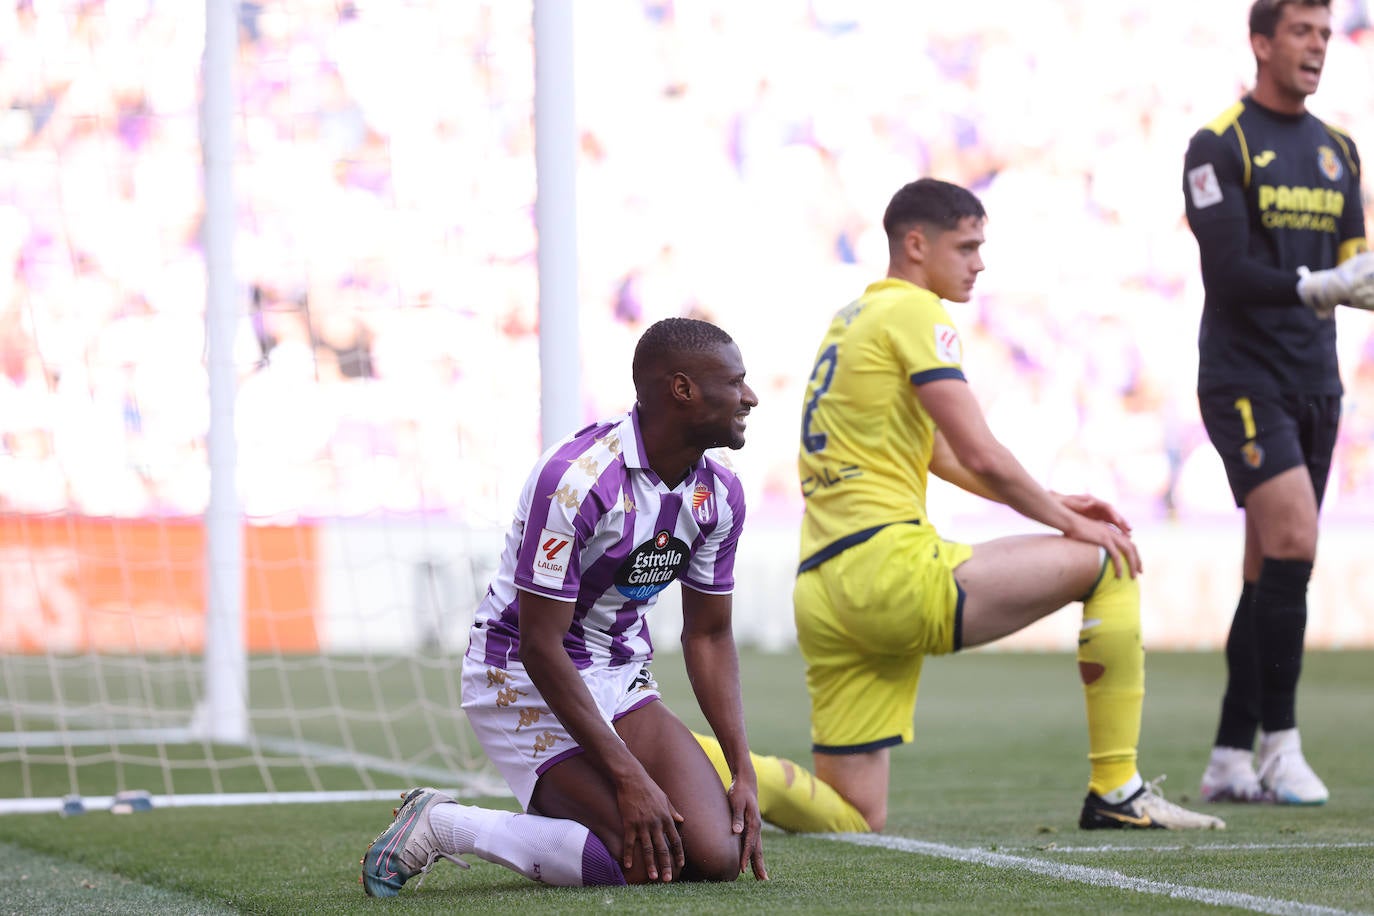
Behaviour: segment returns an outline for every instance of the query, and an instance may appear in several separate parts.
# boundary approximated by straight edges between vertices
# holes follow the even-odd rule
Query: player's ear
[[[925,228],[919,224],[915,224],[905,233],[903,247],[907,259],[915,263],[924,263],[926,253],[928,252],[930,240],[927,235]]]
[[[696,387],[694,382],[686,372],[680,370],[672,374],[669,383],[670,396],[678,402],[690,402],[695,397]]]

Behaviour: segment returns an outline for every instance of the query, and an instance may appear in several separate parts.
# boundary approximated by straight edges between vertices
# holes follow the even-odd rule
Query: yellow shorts
[[[952,571],[972,554],[972,546],[942,540],[929,524],[891,524],[863,542],[798,575],[794,588],[794,608],[799,645],[807,667],[807,685],[811,700],[813,750],[819,753],[858,753],[911,741],[917,689],[924,655],[956,652],[964,597]]]

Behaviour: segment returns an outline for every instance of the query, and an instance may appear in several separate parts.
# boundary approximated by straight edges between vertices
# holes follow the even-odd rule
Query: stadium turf
[[[358,858],[391,813],[387,803],[165,809],[127,816],[11,815],[0,817],[0,851],[8,897],[3,912],[144,912],[358,913],[397,912],[542,913],[632,909],[640,912],[939,913],[1063,912],[1182,913],[1217,905],[1235,912],[1367,912],[1374,895],[1374,786],[1366,776],[1374,748],[1368,713],[1374,688],[1374,653],[1320,652],[1307,656],[1299,704],[1305,751],[1332,791],[1332,803],[1320,808],[1201,806],[1228,819],[1229,829],[1219,833],[1081,832],[1074,827],[1086,777],[1083,703],[1072,658],[1062,655],[979,653],[929,661],[916,717],[916,743],[894,751],[892,812],[887,833],[863,846],[844,838],[799,837],[769,831],[764,839],[772,881],[607,890],[545,888],[484,862],[465,872],[441,865],[419,889],[409,887],[394,901],[370,901],[357,883]],[[1219,654],[1150,654],[1141,766],[1146,779],[1168,773],[1163,789],[1171,799],[1193,805],[1215,720],[1223,672]],[[743,664],[751,741],[757,749],[807,761],[806,705],[797,656],[744,653]],[[677,656],[665,655],[655,667],[667,698],[690,725],[699,727]]]

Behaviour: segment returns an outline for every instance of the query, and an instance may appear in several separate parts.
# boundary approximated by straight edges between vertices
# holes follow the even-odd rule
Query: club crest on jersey
[[[1318,164],[1321,171],[1326,178],[1333,182],[1339,180],[1342,175],[1343,169],[1339,158],[1335,150],[1326,146],[1319,146],[1317,152]]]
[[[1252,440],[1245,443],[1241,448],[1241,455],[1246,465],[1253,469],[1257,469],[1262,465],[1264,458],[1264,454],[1263,450],[1257,443]]]
[[[715,513],[715,503],[711,491],[703,484],[698,483],[693,491],[691,500],[692,510],[699,523],[704,525],[709,524]]]
[[[646,601],[664,589],[687,567],[690,558],[688,545],[666,530],[662,530],[655,535],[654,539],[638,546],[630,553],[615,572],[614,581],[617,591],[629,600]]]

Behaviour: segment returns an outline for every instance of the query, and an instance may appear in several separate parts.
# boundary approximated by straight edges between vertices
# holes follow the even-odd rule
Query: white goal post
[[[246,279],[235,270],[234,242],[244,208],[231,175],[245,151],[235,132],[262,123],[242,107],[232,69],[245,31],[261,53],[272,31],[308,30],[324,7],[243,15],[235,0],[205,0],[199,136],[204,210],[199,236],[205,285],[202,333],[157,340],[173,306],[88,256],[89,289],[126,296],[148,313],[101,315],[88,346],[72,360],[60,320],[34,286],[23,335],[21,390],[4,402],[6,447],[0,461],[0,627],[0,813],[111,807],[123,792],[147,793],[155,806],[392,797],[398,787],[427,782],[471,795],[507,794],[468,730],[460,705],[458,673],[468,625],[499,551],[501,533],[479,524],[506,495],[490,464],[468,459],[452,408],[407,405],[415,391],[393,382],[384,393],[371,371],[318,363],[350,352],[329,339],[330,323],[356,321],[364,345],[373,329],[346,311],[311,314],[317,281],[302,264],[303,292],[266,288],[260,271]],[[185,121],[196,93],[177,93],[166,71],[180,64],[198,16],[191,6],[140,11],[138,3],[82,12],[55,3],[14,24],[3,40],[37,49],[36,82],[46,77],[47,54],[75,60],[95,112],[57,108],[46,125],[28,121],[33,147],[48,154],[57,184],[100,176],[68,170],[69,137],[81,117],[111,140],[140,129],[99,106],[142,92],[142,152],[107,143],[97,197],[118,197],[120,171],[156,168],[155,154],[176,152],[175,166],[188,166]],[[459,479],[465,490],[429,509],[426,489],[446,489],[384,444],[317,442],[246,513],[238,482],[248,463],[260,481],[282,454],[249,454],[237,408],[251,387],[257,411],[284,408],[260,429],[265,437],[312,424],[311,410],[333,407],[332,421],[376,436],[453,435],[442,471]],[[399,12],[391,27],[425,35],[436,58],[490,27],[494,9],[484,4],[466,13],[442,16],[421,6]],[[439,315],[427,293],[417,305],[402,300],[386,318],[392,326],[443,325],[425,356],[460,343],[468,321]],[[76,422],[105,423],[112,392],[126,428],[117,440],[80,432],[91,444],[74,468],[62,415],[81,413]],[[324,518],[302,480],[331,479],[337,494],[353,483],[366,497],[336,499]],[[105,363],[121,324],[160,346]],[[153,436],[158,411],[187,406],[176,443]],[[169,383],[190,388],[188,399],[166,408],[141,387]],[[301,394],[329,370],[343,404]],[[151,272],[175,274],[197,247],[193,237]],[[80,205],[57,215],[89,242],[100,230],[84,227]],[[289,332],[299,325],[311,346],[304,376]],[[571,47],[565,15],[550,36]],[[145,71],[129,68],[133,48],[146,54]],[[199,386],[208,387],[208,410],[193,403]],[[249,181],[262,181],[260,162],[248,162]],[[576,385],[563,384],[560,395],[577,403]],[[397,351],[392,360],[419,362],[420,355]],[[196,201],[186,201],[176,216],[195,215]],[[175,379],[163,361],[192,370]],[[173,469],[167,450],[190,455]],[[209,493],[198,516],[195,490]],[[144,35],[168,42],[144,47]],[[387,395],[400,407],[378,408]]]

